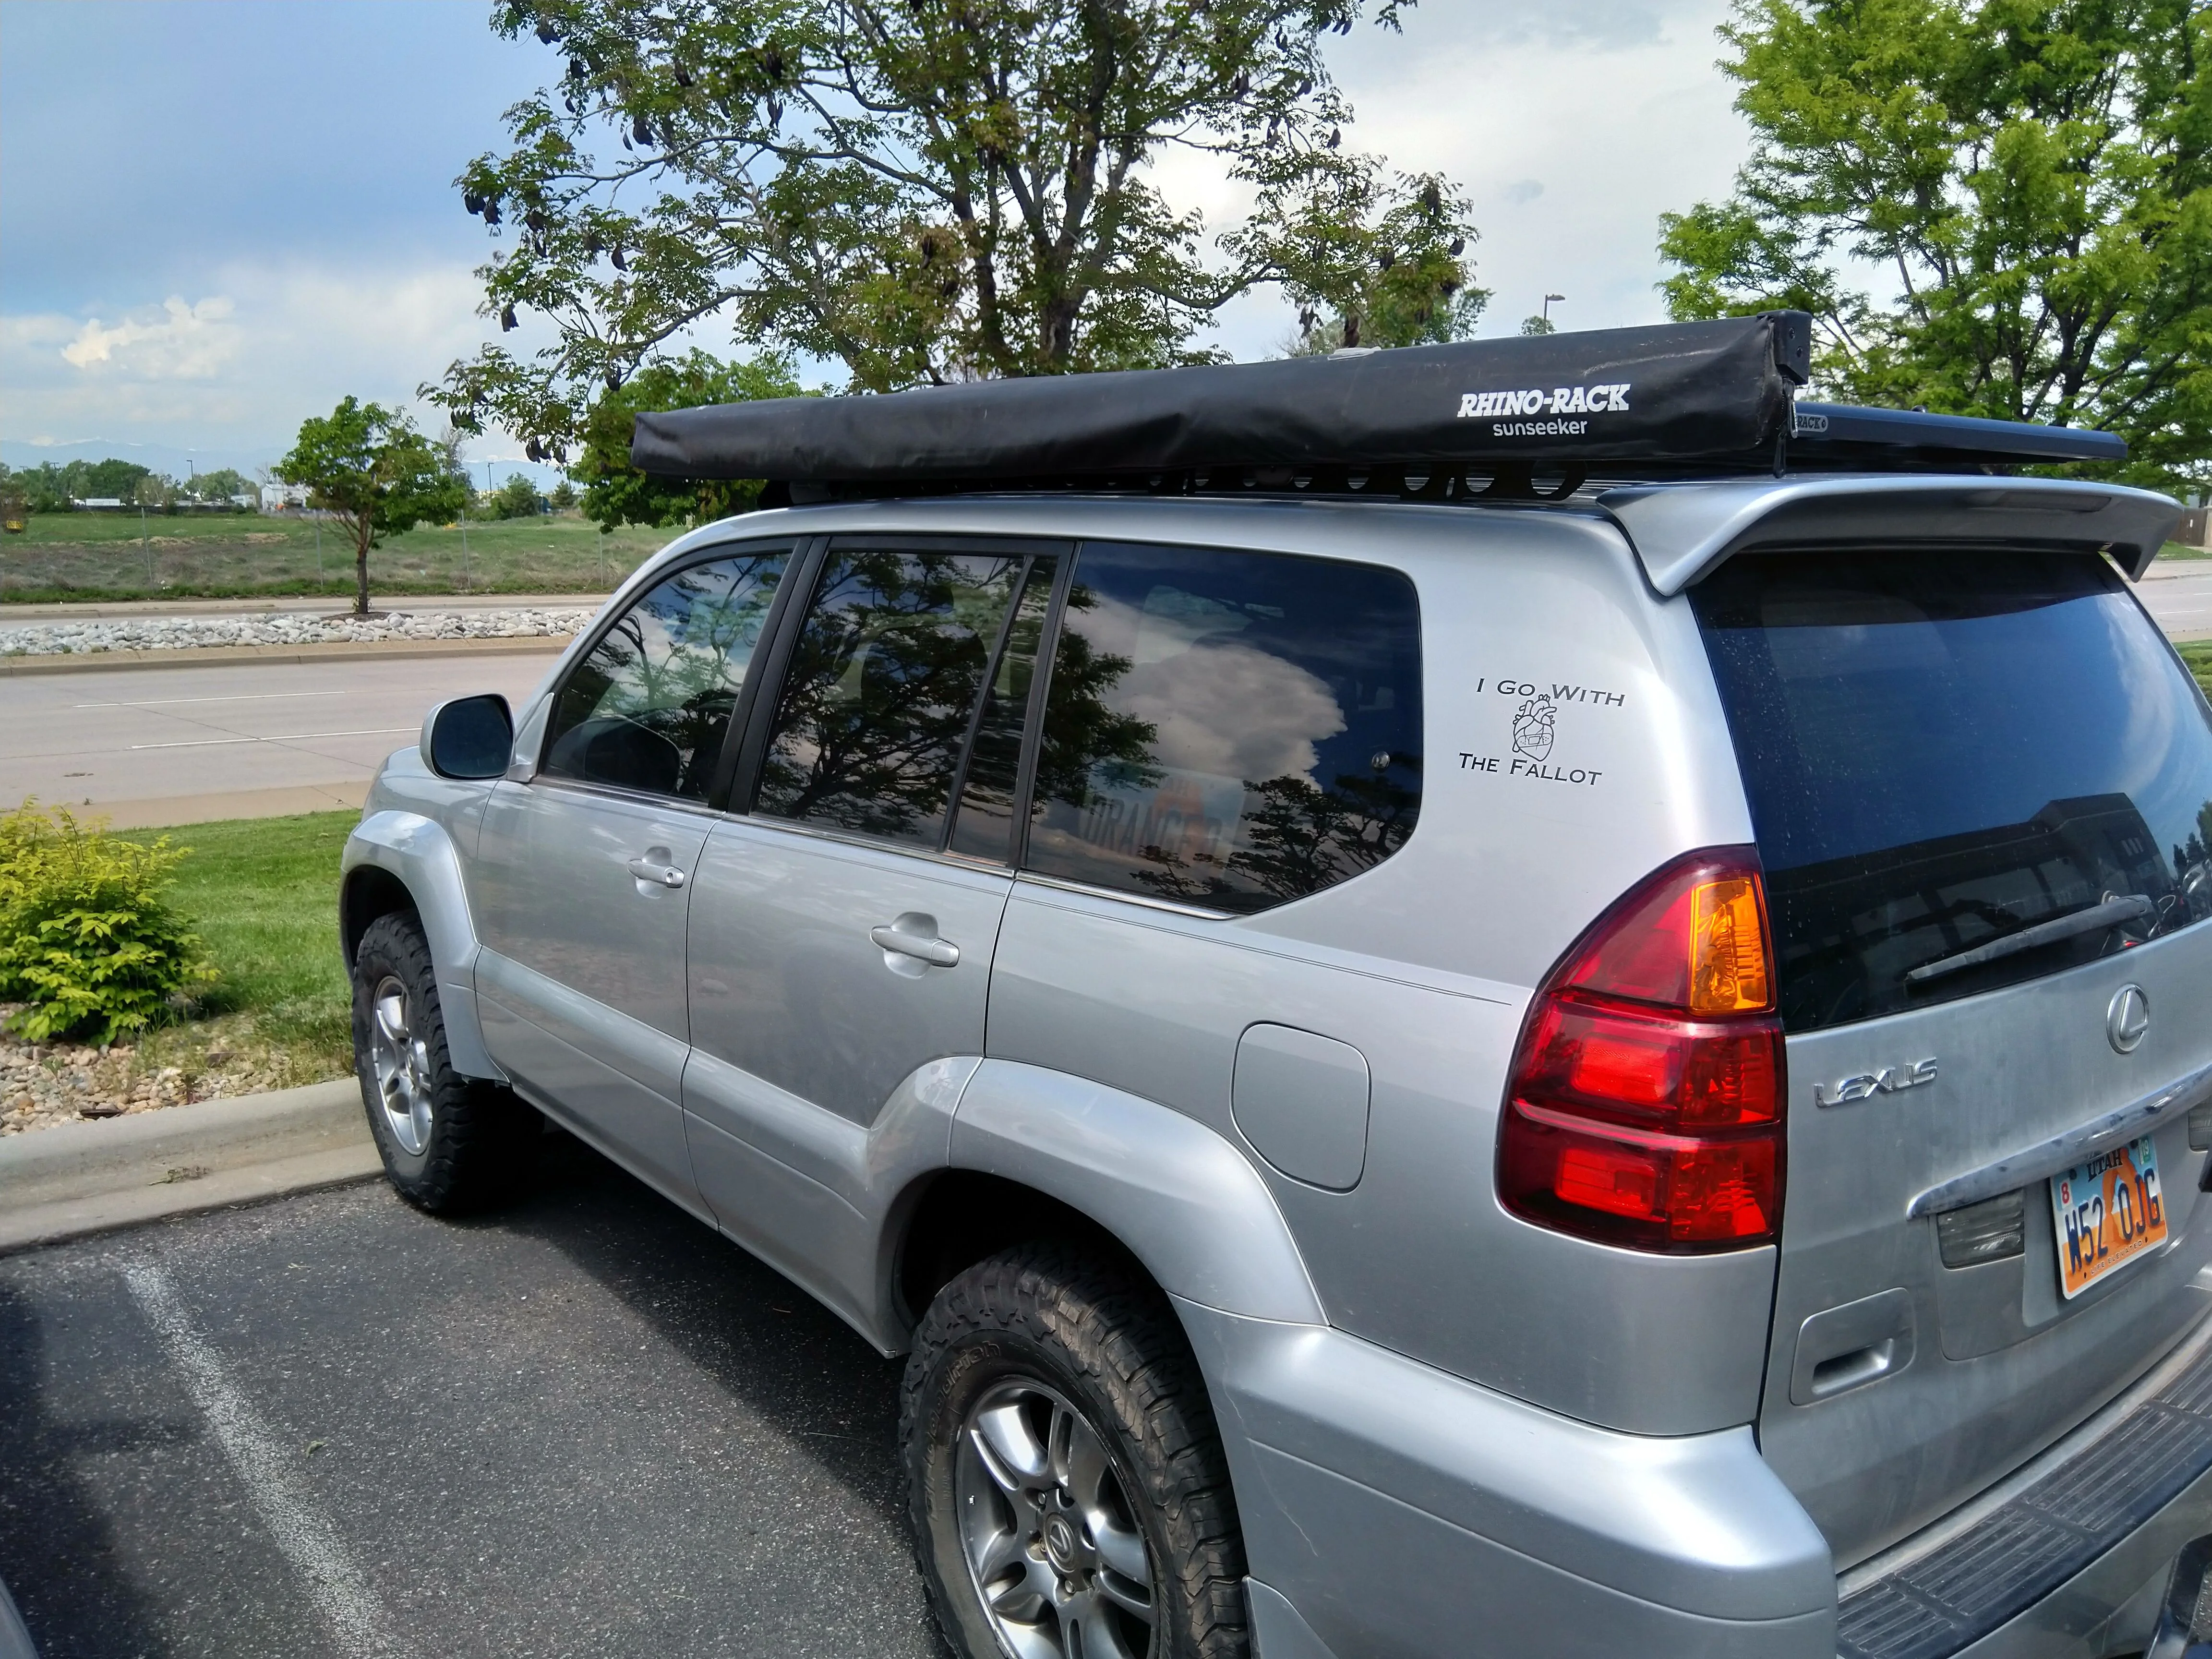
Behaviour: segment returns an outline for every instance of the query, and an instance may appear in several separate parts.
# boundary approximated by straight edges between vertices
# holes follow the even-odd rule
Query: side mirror
[[[514,739],[513,719],[507,700],[498,694],[483,694],[447,701],[434,707],[425,718],[419,743],[421,752],[432,770],[446,778],[483,781],[500,777],[509,767]]]

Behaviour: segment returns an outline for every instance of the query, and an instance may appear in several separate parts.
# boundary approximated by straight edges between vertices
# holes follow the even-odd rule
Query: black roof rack
[[[772,501],[986,489],[1111,488],[1176,494],[1255,489],[1435,498],[1560,498],[1595,477],[1610,483],[1804,470],[1999,471],[2023,464],[2124,459],[2125,443],[2105,433],[1792,401],[1809,373],[1811,318],[1779,311],[1750,318],[1452,343],[1247,364],[973,382],[874,397],[801,398],[640,414],[634,430],[633,463],[663,477],[769,479]]]

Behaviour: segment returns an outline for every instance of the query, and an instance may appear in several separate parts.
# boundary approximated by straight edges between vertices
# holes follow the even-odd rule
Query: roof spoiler
[[[2135,580],[2178,527],[2183,508],[2167,496],[2123,486],[2032,478],[1983,481],[1954,477],[1860,475],[1784,480],[1737,479],[1616,488],[1597,496],[1634,546],[1653,588],[1664,596],[1678,594],[1733,557],[1748,553],[1920,544],[2107,553]]]

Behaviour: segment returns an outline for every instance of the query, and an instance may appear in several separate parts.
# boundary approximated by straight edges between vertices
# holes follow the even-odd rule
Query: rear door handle
[[[655,862],[642,857],[629,860],[627,866],[628,872],[637,880],[673,890],[684,888],[687,878],[684,871],[671,865]]]
[[[869,936],[872,943],[886,952],[912,959],[929,966],[948,968],[957,965],[962,955],[958,946],[935,935],[933,919],[902,915],[893,925],[872,927]]]

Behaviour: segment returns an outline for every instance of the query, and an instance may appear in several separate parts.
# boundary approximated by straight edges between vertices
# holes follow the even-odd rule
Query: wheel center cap
[[[1046,1549],[1056,1569],[1065,1572],[1072,1571],[1079,1551],[1079,1542],[1073,1526],[1064,1517],[1055,1514],[1047,1519],[1043,1530]]]

